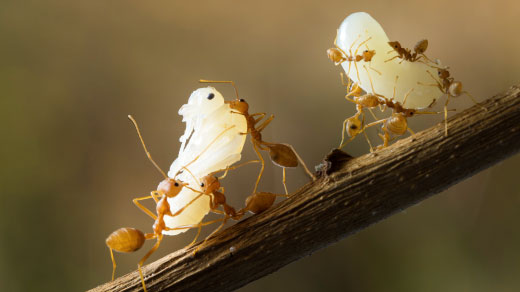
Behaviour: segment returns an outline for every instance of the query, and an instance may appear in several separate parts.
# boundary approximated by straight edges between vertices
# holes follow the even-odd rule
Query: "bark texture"
[[[493,97],[482,103],[488,110],[475,106],[449,119],[449,137],[444,137],[444,123],[440,124],[399,141],[385,149],[356,158],[351,157],[340,150],[333,150],[318,168],[318,179],[305,185],[294,195],[261,214],[250,217],[222,231],[208,241],[194,257],[193,251],[196,246],[188,250],[179,250],[144,267],[146,285],[149,291],[230,291],[243,286],[315,251],[329,245],[425,199],[474,174],[518,152],[520,148],[520,86],[513,86],[507,91]],[[136,271],[89,291],[142,291],[139,275]]]

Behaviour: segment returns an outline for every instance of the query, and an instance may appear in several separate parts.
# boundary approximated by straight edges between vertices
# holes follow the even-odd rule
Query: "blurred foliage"
[[[344,91],[339,80],[339,71],[326,57],[325,50],[331,46],[339,23],[351,12],[367,11],[379,20],[390,36],[409,46],[425,36],[430,40],[428,55],[437,57],[452,67],[452,72],[479,101],[519,81],[520,40],[516,37],[520,4],[514,1],[430,1],[419,4],[411,1],[319,1],[312,3],[296,1],[116,1],[21,1],[3,0],[0,4],[0,87],[1,127],[0,258],[0,291],[60,291],[85,290],[110,279],[111,264],[104,240],[111,231],[126,225],[149,231],[153,222],[131,204],[131,199],[153,190],[161,178],[146,159],[126,114],[133,114],[141,125],[144,137],[155,158],[164,169],[175,159],[184,125],[176,112],[203,78],[235,80],[254,112],[271,112],[277,117],[265,131],[265,140],[292,143],[309,165],[317,164],[330,149],[338,145],[342,120],[354,112],[354,107],[343,99]],[[518,155],[428,200],[354,236],[241,289],[245,291],[476,291],[519,291],[520,259],[518,225],[520,217],[519,159]],[[253,166],[231,174],[224,183],[233,205],[240,206],[251,190],[258,170]],[[118,276],[134,270],[151,243],[133,255],[117,254]],[[167,239],[151,260],[185,246],[195,234],[189,233]],[[268,166],[261,190],[283,192],[280,169]],[[440,122],[441,117],[418,117],[410,124],[416,131]],[[293,190],[307,181],[302,171],[288,171],[289,186]],[[368,146],[359,138],[345,149],[355,156],[367,152]],[[451,104],[460,110],[472,104],[463,97]],[[234,92],[226,86],[217,87],[229,97]],[[244,158],[255,157],[248,142]]]

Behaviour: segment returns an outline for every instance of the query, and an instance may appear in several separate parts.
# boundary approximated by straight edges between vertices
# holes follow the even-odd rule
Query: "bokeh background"
[[[265,140],[292,143],[309,165],[316,165],[330,149],[339,144],[342,119],[354,114],[354,106],[343,99],[344,90],[339,81],[340,69],[327,60],[325,50],[331,46],[338,26],[349,13],[366,10],[380,22],[390,37],[411,48],[419,38],[429,38],[428,56],[440,58],[480,101],[520,81],[519,1],[508,0],[484,1],[326,1],[131,1],[1,0],[0,5],[0,100],[1,116],[0,291],[82,291],[110,280],[111,262],[104,240],[111,231],[127,225],[150,232],[152,221],[132,204],[131,199],[153,190],[162,178],[147,160],[126,114],[133,114],[141,126],[145,140],[158,163],[165,169],[175,159],[184,125],[176,112],[198,86],[199,78],[235,80],[242,98],[248,99],[253,112],[275,113],[276,119],[264,132]],[[516,155],[424,202],[240,289],[247,291],[520,291],[520,187],[519,178],[520,156]],[[224,181],[229,200],[238,207],[251,191],[258,167],[247,166]],[[150,262],[187,244],[195,236],[193,231],[165,240]],[[117,254],[118,276],[132,271],[151,244],[133,254]],[[282,192],[281,170],[269,166],[261,184],[262,191]],[[443,120],[441,116],[416,117],[410,122],[413,130],[422,130]],[[308,180],[301,170],[288,170],[289,188],[294,190]],[[357,139],[345,149],[354,156],[369,152],[365,140]],[[453,108],[464,109],[472,104],[466,97],[452,101]],[[216,87],[229,98],[234,98],[232,89],[224,85]],[[255,157],[248,141],[244,152],[245,159]]]

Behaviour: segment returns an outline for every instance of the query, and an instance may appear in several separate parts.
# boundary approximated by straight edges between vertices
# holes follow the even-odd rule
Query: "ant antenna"
[[[402,104],[404,106],[408,97],[414,89],[413,87],[405,94]]]
[[[232,85],[234,88],[237,99],[237,100],[239,99],[238,90],[234,82],[232,81],[224,81],[210,80],[206,80],[202,79],[198,81],[201,83],[227,83],[232,84]]]
[[[150,153],[146,147],[139,128],[136,121],[135,120],[131,115],[128,115],[128,117],[132,122],[134,125],[138,135],[146,154],[149,159],[158,170],[165,178],[166,179],[168,179],[168,177],[165,173],[152,158]]]

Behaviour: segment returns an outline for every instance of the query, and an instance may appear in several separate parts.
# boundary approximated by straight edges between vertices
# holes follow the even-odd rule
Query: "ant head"
[[[353,137],[359,134],[362,130],[362,122],[357,118],[359,117],[355,116],[350,118],[347,120],[347,132],[349,136],[349,137]]]
[[[238,100],[229,101],[228,103],[231,109],[235,110],[243,114],[247,113],[248,111],[249,106],[247,102],[243,99],[236,99]]]
[[[375,50],[364,50],[362,54],[363,56],[364,61],[366,62],[370,62],[373,57],[375,54]]]
[[[439,78],[444,79],[449,78],[450,76],[450,72],[446,69],[439,68],[438,70],[438,74]]]
[[[162,194],[166,195],[168,197],[175,197],[181,191],[184,186],[188,185],[188,184],[176,179],[168,178],[160,182],[157,188],[157,191]]]
[[[392,41],[387,43],[395,50],[401,49],[401,46],[399,42],[397,41]]]
[[[343,54],[339,49],[335,48],[331,48],[327,50],[327,55],[329,59],[335,63],[338,63],[344,60],[344,58]]]
[[[415,109],[405,109],[403,113],[405,117],[413,117],[415,115],[416,111]]]
[[[214,191],[219,189],[220,187],[220,183],[218,179],[218,178],[213,175],[207,175],[201,179],[200,187],[201,187],[202,192],[207,193],[211,193]]]

